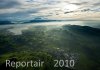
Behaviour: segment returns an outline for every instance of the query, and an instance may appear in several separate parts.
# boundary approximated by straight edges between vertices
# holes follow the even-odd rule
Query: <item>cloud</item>
[[[69,4],[80,5],[85,5],[89,3],[87,2],[82,2],[80,3],[71,3]]]
[[[20,6],[20,2],[19,2],[15,0],[0,0],[0,9],[6,9],[18,6],[19,4]]]
[[[16,19],[20,17],[20,19],[25,19],[29,17],[31,19],[35,19],[33,18],[40,17],[40,15],[42,19],[42,17],[44,18],[57,19],[58,16],[60,19],[67,19],[66,18],[67,16],[72,18],[71,14],[72,15],[73,14],[74,16],[76,12],[77,14],[81,12],[81,13],[86,12],[90,13],[91,12],[95,13],[93,14],[95,15],[96,12],[100,12],[100,0],[95,0],[97,1],[91,0],[0,0],[0,20],[3,19],[13,19],[17,18]],[[60,18],[59,16],[63,16]],[[98,16],[97,15],[95,16],[94,17]],[[72,5],[73,7],[71,7]],[[72,8],[74,7],[74,9]],[[86,15],[88,15],[87,13]],[[83,16],[82,14],[81,16]],[[79,17],[78,15],[77,17]],[[92,15],[91,16],[92,18]]]

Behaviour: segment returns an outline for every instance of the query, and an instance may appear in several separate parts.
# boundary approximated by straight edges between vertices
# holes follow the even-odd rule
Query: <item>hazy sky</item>
[[[60,19],[64,20],[63,19],[65,20],[72,19],[80,19],[84,20],[85,19],[94,20],[94,19],[96,20],[100,20],[100,0],[0,0],[0,20],[23,20],[38,19],[55,19],[60,20],[58,19],[62,20]]]

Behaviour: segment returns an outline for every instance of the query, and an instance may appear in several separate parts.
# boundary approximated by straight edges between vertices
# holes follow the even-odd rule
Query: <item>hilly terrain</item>
[[[0,68],[5,69],[3,70],[100,70],[100,30],[99,28],[95,28],[87,26],[71,25],[65,25],[63,26],[57,26],[59,27],[53,26],[36,26],[30,27],[30,28],[26,30],[22,30],[22,34],[17,35],[7,30],[9,29],[0,29]],[[44,66],[41,68],[30,68],[32,67],[24,68],[17,68],[19,69],[9,67],[6,69],[5,64],[5,60],[8,59],[9,59],[13,61],[16,59],[16,61],[20,60],[21,61],[26,60],[24,61],[33,60],[44,60],[45,62]],[[54,68],[54,64],[56,64],[52,61],[56,59],[60,60],[61,59],[66,60],[66,59],[70,60],[71,59],[75,60],[75,65],[73,68],[69,67],[62,67]]]

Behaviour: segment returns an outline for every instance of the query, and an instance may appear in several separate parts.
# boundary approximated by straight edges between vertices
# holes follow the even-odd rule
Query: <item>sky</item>
[[[77,20],[75,19],[80,20],[100,20],[100,0],[0,0],[0,20],[8,20],[17,21],[26,20],[39,19],[43,19],[58,20],[71,20],[69,19],[73,20],[71,19]]]

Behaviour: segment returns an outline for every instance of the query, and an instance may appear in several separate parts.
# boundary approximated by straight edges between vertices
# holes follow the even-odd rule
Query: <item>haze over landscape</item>
[[[100,0],[51,0],[0,0],[0,68],[4,70],[100,70]],[[32,60],[35,61],[42,60],[45,62],[43,67],[20,67],[16,69],[15,67],[9,67],[11,66],[6,67],[6,60],[9,60],[13,62],[22,61],[28,61]],[[64,67],[66,66],[58,67],[54,67],[55,63],[54,60],[74,60],[75,64],[71,67]]]

